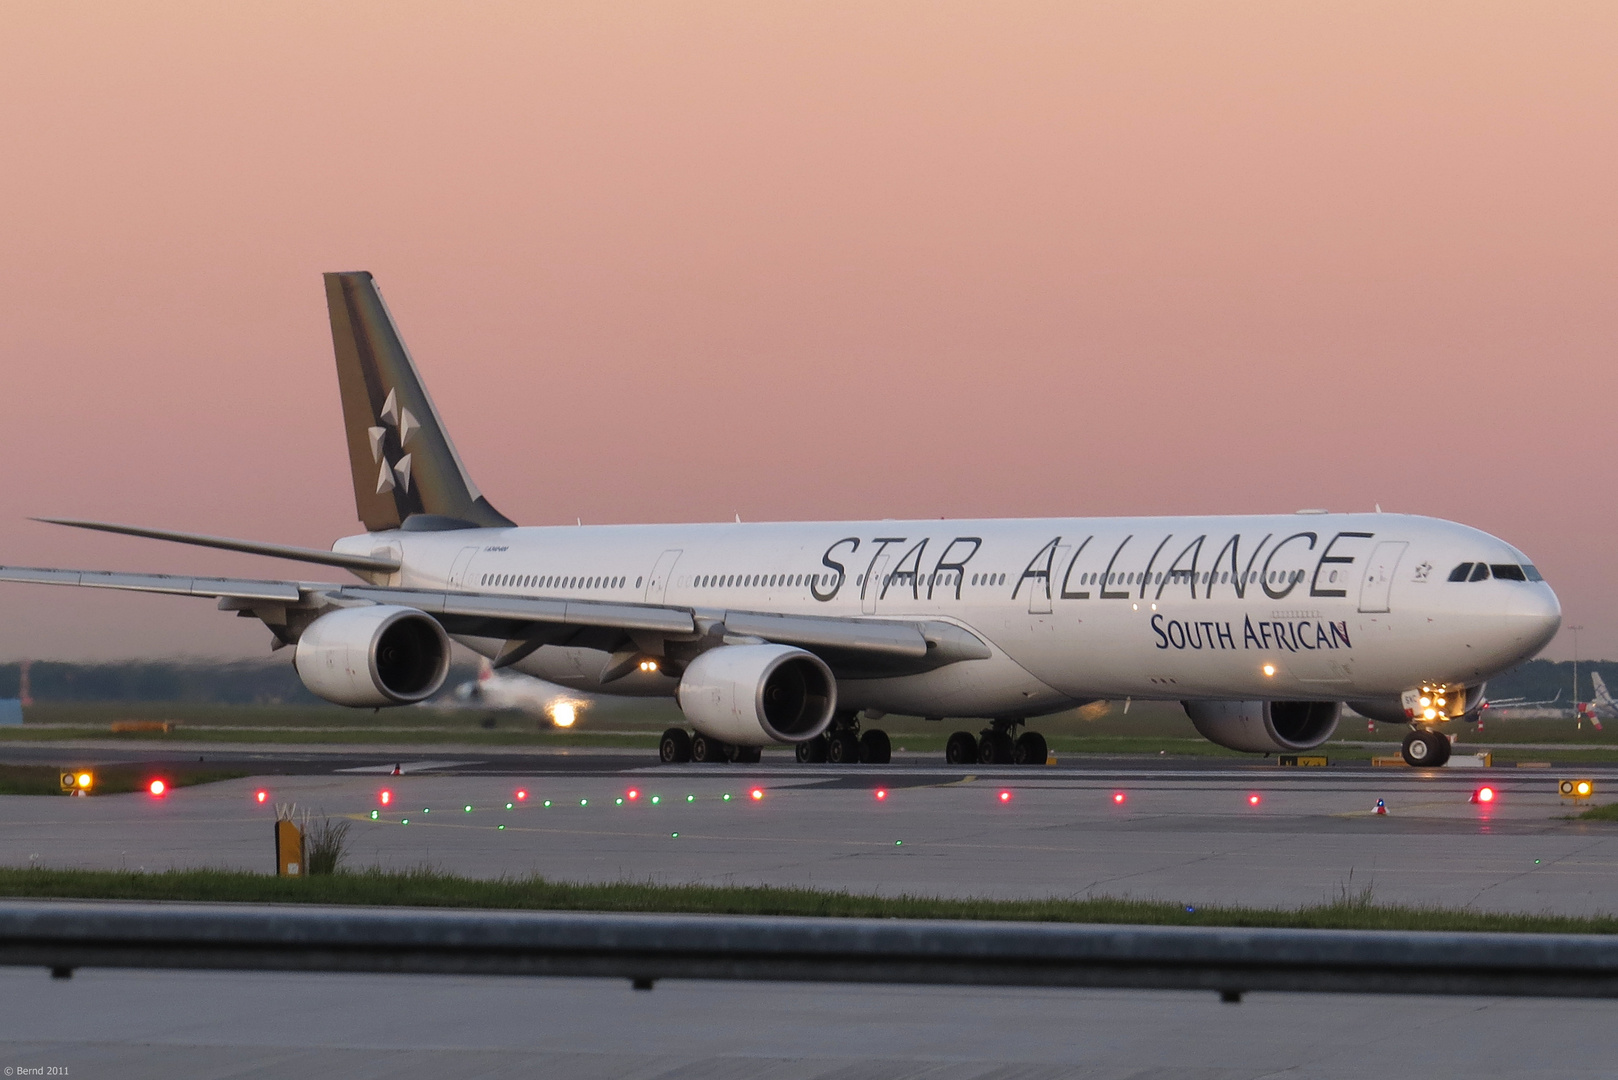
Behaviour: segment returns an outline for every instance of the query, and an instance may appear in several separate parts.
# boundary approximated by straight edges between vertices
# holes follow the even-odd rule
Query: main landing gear
[[[862,731],[857,712],[840,712],[835,714],[831,725],[820,737],[797,744],[797,760],[802,763],[865,764],[888,764],[891,759],[891,743],[887,734],[879,729],[867,729]]]
[[[1400,751],[1407,764],[1413,767],[1426,768],[1443,766],[1451,756],[1452,747],[1449,738],[1441,732],[1430,728],[1415,728],[1406,737]]]
[[[723,742],[699,733],[694,736],[679,728],[672,728],[665,731],[660,741],[660,760],[665,763],[679,763],[693,761],[708,763],[732,762],[745,764],[758,763],[761,759],[761,747],[743,746]]]
[[[1014,737],[1012,733],[1022,720],[996,720],[977,737],[966,731],[959,731],[951,735],[946,746],[946,761],[950,764],[1044,765],[1048,758],[1048,744],[1039,732],[1028,730]]]

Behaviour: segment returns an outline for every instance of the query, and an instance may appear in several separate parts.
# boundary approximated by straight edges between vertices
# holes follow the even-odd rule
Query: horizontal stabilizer
[[[35,518],[39,522],[180,543],[363,571],[391,574],[400,570],[400,563],[393,559],[294,546],[235,539],[215,536],[75,519]]]

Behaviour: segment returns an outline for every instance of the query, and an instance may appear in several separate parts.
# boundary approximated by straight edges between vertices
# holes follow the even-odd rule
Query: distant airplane
[[[1577,704],[1576,714],[1580,720],[1589,720],[1597,731],[1603,730],[1599,717],[1613,718],[1618,717],[1618,702],[1612,697],[1601,675],[1593,670],[1591,677],[1594,690],[1594,700],[1588,703],[1582,702]]]
[[[508,670],[496,672],[487,658],[481,658],[477,679],[458,685],[453,693],[453,700],[475,707],[504,710],[516,710],[546,717],[554,727],[565,729],[573,726],[584,712],[585,702],[562,687],[537,678]]]
[[[1554,706],[1560,699],[1560,691],[1551,699],[1529,700],[1524,697],[1506,698],[1488,698],[1480,705],[1480,709],[1512,709],[1550,707]]]

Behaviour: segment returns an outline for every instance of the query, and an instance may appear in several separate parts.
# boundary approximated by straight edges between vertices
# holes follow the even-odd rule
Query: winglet
[[[475,487],[448,436],[369,272],[345,272],[324,274],[357,512],[367,530],[508,527],[514,523],[494,509]]]

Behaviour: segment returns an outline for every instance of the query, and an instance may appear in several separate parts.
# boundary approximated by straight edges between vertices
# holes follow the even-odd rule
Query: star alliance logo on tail
[[[373,460],[379,467],[376,494],[383,494],[398,489],[408,494],[410,487],[412,459],[410,452],[404,452],[397,462],[387,462],[385,455],[386,426],[374,426],[367,429]],[[380,422],[397,428],[400,448],[405,450],[412,435],[420,428],[420,424],[407,408],[398,406],[396,391],[390,389],[379,417]]]

